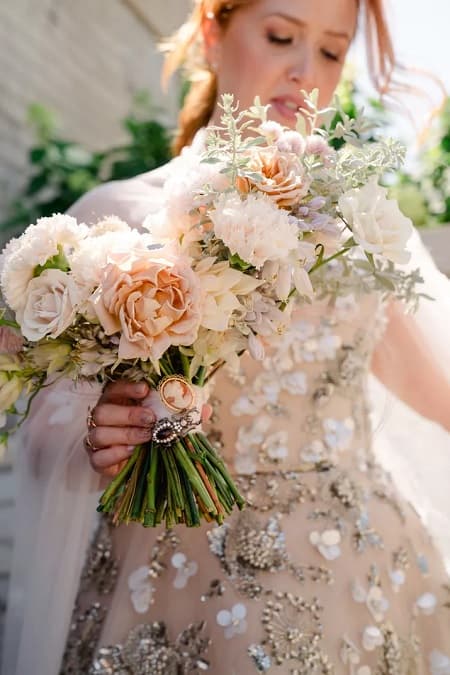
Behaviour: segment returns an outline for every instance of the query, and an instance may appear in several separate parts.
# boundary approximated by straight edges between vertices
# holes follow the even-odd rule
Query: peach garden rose
[[[195,341],[201,317],[201,288],[196,276],[187,263],[163,258],[160,251],[146,251],[139,255],[125,257],[115,262],[110,262],[105,269],[100,284],[90,300],[95,312],[107,335],[112,335],[121,332],[118,355],[123,359],[131,359],[138,358],[156,363],[170,346],[189,346]]]
[[[305,174],[300,163],[294,155],[279,152],[276,147],[259,151],[253,158],[246,169],[262,175],[260,180],[240,176],[237,180],[237,188],[242,192],[247,193],[254,187],[268,196],[279,208],[287,208],[298,202],[307,194],[309,187],[309,180]]]

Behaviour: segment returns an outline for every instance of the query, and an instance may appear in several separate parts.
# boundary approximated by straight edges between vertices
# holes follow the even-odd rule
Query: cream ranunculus
[[[339,207],[344,218],[351,229],[355,240],[363,249],[369,253],[380,255],[396,263],[408,263],[410,254],[407,248],[407,243],[412,233],[412,222],[402,214],[396,200],[387,199],[387,189],[379,186],[376,177],[372,177],[367,184],[362,187],[349,190],[339,198]]]
[[[239,297],[249,295],[263,282],[232,268],[227,261],[215,262],[215,258],[210,257],[204,259],[197,265],[196,270],[203,292],[202,313],[201,326],[218,332],[228,330],[231,316],[236,310],[243,310]]]
[[[72,276],[58,269],[47,269],[39,276],[34,278],[29,282],[26,294],[26,300],[24,308],[17,312],[16,318],[21,328],[22,333],[29,341],[38,341],[47,336],[54,338],[58,337],[72,322],[78,309],[86,299],[85,292],[75,281]]]
[[[125,257],[115,262],[110,262],[105,269],[99,286],[91,298],[91,304],[101,324],[108,336],[120,332],[119,357],[125,359],[138,358],[156,363],[171,345],[190,346],[196,338],[201,316],[201,289],[198,279],[188,264],[183,261],[163,258],[163,251],[148,251],[139,255]]]

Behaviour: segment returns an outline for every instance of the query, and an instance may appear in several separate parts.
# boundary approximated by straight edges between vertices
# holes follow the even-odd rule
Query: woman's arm
[[[450,432],[450,382],[432,353],[428,349],[414,316],[405,314],[403,307],[399,302],[392,302],[387,309],[388,321],[386,330],[374,353],[372,369],[377,378],[400,399],[423,416],[441,425]]]

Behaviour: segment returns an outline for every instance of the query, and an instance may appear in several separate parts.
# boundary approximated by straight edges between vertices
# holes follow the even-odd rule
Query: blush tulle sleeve
[[[419,513],[423,521],[442,553],[448,570],[450,570],[450,494],[448,488],[450,477],[450,434],[440,426],[423,417],[404,404],[373,377],[371,381],[371,396],[373,407],[374,448],[380,461],[393,475],[398,488]],[[428,352],[433,355],[435,363],[450,381],[450,280],[438,270],[416,230],[410,244],[411,254],[410,269],[419,268],[425,283],[421,290],[433,299],[422,299],[417,313],[413,315],[415,325]],[[395,363],[387,359],[388,367],[396,369]],[[450,418],[450,400],[448,400],[448,413]]]

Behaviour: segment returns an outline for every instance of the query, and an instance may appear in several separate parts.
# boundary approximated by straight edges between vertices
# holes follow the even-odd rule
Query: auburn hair
[[[172,37],[163,44],[162,48],[166,55],[163,71],[163,81],[166,82],[175,71],[182,68],[190,84],[189,90],[178,118],[178,129],[173,145],[173,154],[178,154],[184,146],[190,144],[196,132],[208,123],[214,111],[217,95],[217,81],[215,73],[205,59],[202,38],[202,26],[205,19],[214,16],[220,27],[225,29],[234,10],[258,0],[195,0],[194,8],[189,18]],[[396,65],[393,45],[385,14],[382,0],[358,0],[360,14],[364,12],[369,73],[374,85],[381,95],[388,93],[393,80],[393,75]]]

